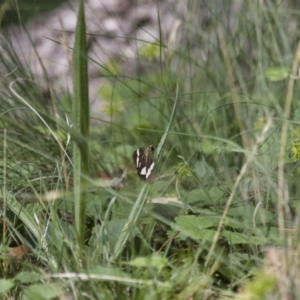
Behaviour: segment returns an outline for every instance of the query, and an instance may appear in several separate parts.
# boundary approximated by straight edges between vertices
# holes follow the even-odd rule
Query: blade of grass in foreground
[[[88,142],[87,144],[89,133],[89,110],[88,87],[88,77],[86,35],[86,30],[84,12],[84,1],[81,0],[79,6],[75,36],[75,41],[73,57],[73,83],[74,87],[73,112],[73,117],[74,129],[82,136],[84,141],[82,146],[82,141],[75,140],[73,157],[74,169],[74,184],[75,218],[75,224],[79,249],[82,249],[85,233],[85,221],[87,192],[87,183],[89,172],[89,163]]]
[[[28,229],[29,231],[34,237],[39,244],[38,248],[44,249],[42,250],[47,253],[49,265],[53,270],[56,270],[58,265],[55,259],[50,253],[48,250],[48,244],[45,238],[45,237],[38,226],[32,215],[22,204],[18,202],[12,194],[8,191],[2,192],[4,191],[0,190],[0,198],[6,199],[5,200],[7,206],[23,223]]]
[[[145,184],[141,190],[138,197],[136,202],[133,207],[131,211],[127,221],[124,226],[123,230],[120,235],[115,245],[112,257],[111,256],[111,261],[113,261],[118,258],[118,257],[122,252],[127,242],[130,235],[131,230],[135,227],[142,210],[147,199],[147,196],[150,188],[149,184]],[[158,163],[161,156],[163,147],[166,141],[169,132],[174,120],[179,97],[178,96],[178,88],[177,90],[176,97],[172,112],[170,117],[169,122],[163,135],[159,143],[156,153],[156,158]]]

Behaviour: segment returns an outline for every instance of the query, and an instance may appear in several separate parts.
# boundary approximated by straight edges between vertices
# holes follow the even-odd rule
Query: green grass
[[[37,85],[33,74],[22,66],[7,37],[1,40],[0,64],[2,69],[0,100],[1,171],[1,235],[0,294],[5,299],[124,299],[266,299],[270,293],[283,293],[275,287],[285,280],[285,267],[295,275],[286,293],[298,296],[299,268],[296,258],[293,262],[285,258],[299,251],[298,228],[299,195],[299,109],[297,77],[299,50],[296,30],[291,29],[300,11],[296,4],[276,6],[272,0],[260,5],[243,1],[234,27],[230,30],[225,26],[233,17],[230,13],[230,1],[226,2],[222,14],[211,5],[206,23],[198,19],[199,9],[191,0],[185,18],[180,25],[174,49],[168,48],[168,39],[142,45],[138,52],[138,61],[149,67],[135,77],[125,77],[122,63],[112,60],[105,65],[93,61],[101,70],[104,81],[98,92],[104,100],[105,119],[93,119],[93,125],[89,127],[86,59],[83,9],[79,13],[74,50],[74,96],[66,93],[56,100],[53,89],[44,90]],[[138,178],[132,157],[134,150],[154,142],[155,149],[155,181],[146,184]],[[267,246],[280,246],[286,255],[277,254],[284,267],[272,265]],[[19,259],[10,257],[21,243],[30,247],[30,254]]]

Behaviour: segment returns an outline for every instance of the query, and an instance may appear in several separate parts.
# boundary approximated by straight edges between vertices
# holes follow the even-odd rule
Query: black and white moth
[[[153,144],[151,144],[144,148],[138,148],[133,154],[133,158],[137,171],[138,176],[142,179],[146,181],[150,180],[152,172],[154,168],[155,163],[154,163],[152,158],[154,149]]]

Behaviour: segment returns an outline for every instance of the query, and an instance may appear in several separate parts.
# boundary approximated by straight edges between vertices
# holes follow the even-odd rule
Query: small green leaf
[[[4,279],[0,279],[0,294],[6,293],[7,292],[15,285],[13,281]]]
[[[250,244],[259,245],[265,245],[269,243],[269,240],[266,238],[262,236],[253,236],[249,239],[248,243]]]
[[[226,238],[231,245],[236,244],[248,244],[249,242],[249,237],[243,234],[235,232],[229,231],[224,231],[223,233],[222,231],[222,236]]]
[[[180,216],[175,218],[177,225],[181,227],[183,231],[184,230],[188,230],[191,229],[196,230],[200,230],[202,229],[211,227],[215,225],[215,223],[209,219],[209,217],[185,216]]]
[[[268,233],[268,236],[270,243],[277,245],[281,245],[279,234],[279,229],[276,227],[271,227]]]
[[[165,258],[159,255],[154,255],[150,257],[138,257],[131,261],[129,264],[136,267],[150,267],[158,269],[161,269],[168,265],[168,260]]]
[[[298,139],[293,140],[290,146],[289,153],[289,157],[294,160],[295,160],[295,161],[300,159],[300,139],[296,138]]]
[[[192,173],[190,169],[186,163],[182,162],[179,163],[173,167],[175,173],[177,178],[182,179],[186,179],[192,176]]]
[[[120,63],[116,60],[112,59],[109,59],[103,66],[103,68],[101,68],[101,72],[103,73],[103,76],[109,76],[113,75],[114,76],[118,76],[121,72],[121,67]]]
[[[196,240],[211,239],[213,236],[215,232],[214,230],[208,230],[205,228],[209,228],[214,226],[214,221],[209,220],[208,216],[203,217],[189,216],[180,216],[176,218],[175,217],[176,223],[176,230],[180,231],[179,237],[183,239],[186,237],[189,237]]]
[[[269,68],[265,73],[266,78],[273,82],[282,80],[288,78],[290,70],[288,67],[272,67],[274,68]]]
[[[140,47],[139,52],[139,53],[142,57],[150,59],[154,59],[159,58],[161,50],[161,48],[159,44],[154,44],[154,43],[152,44],[145,44]]]

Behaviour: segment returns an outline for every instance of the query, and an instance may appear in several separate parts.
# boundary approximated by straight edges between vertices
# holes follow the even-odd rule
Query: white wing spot
[[[153,161],[149,168],[147,172],[145,178],[146,176],[146,179],[150,176],[153,169],[154,169],[154,165],[155,165]]]
[[[136,166],[138,169],[139,165],[140,151],[138,148],[136,151],[136,156],[137,154],[136,159]]]
[[[147,178],[146,171],[147,170],[145,166],[144,168],[141,169],[140,174],[142,175],[146,175],[146,179]]]

